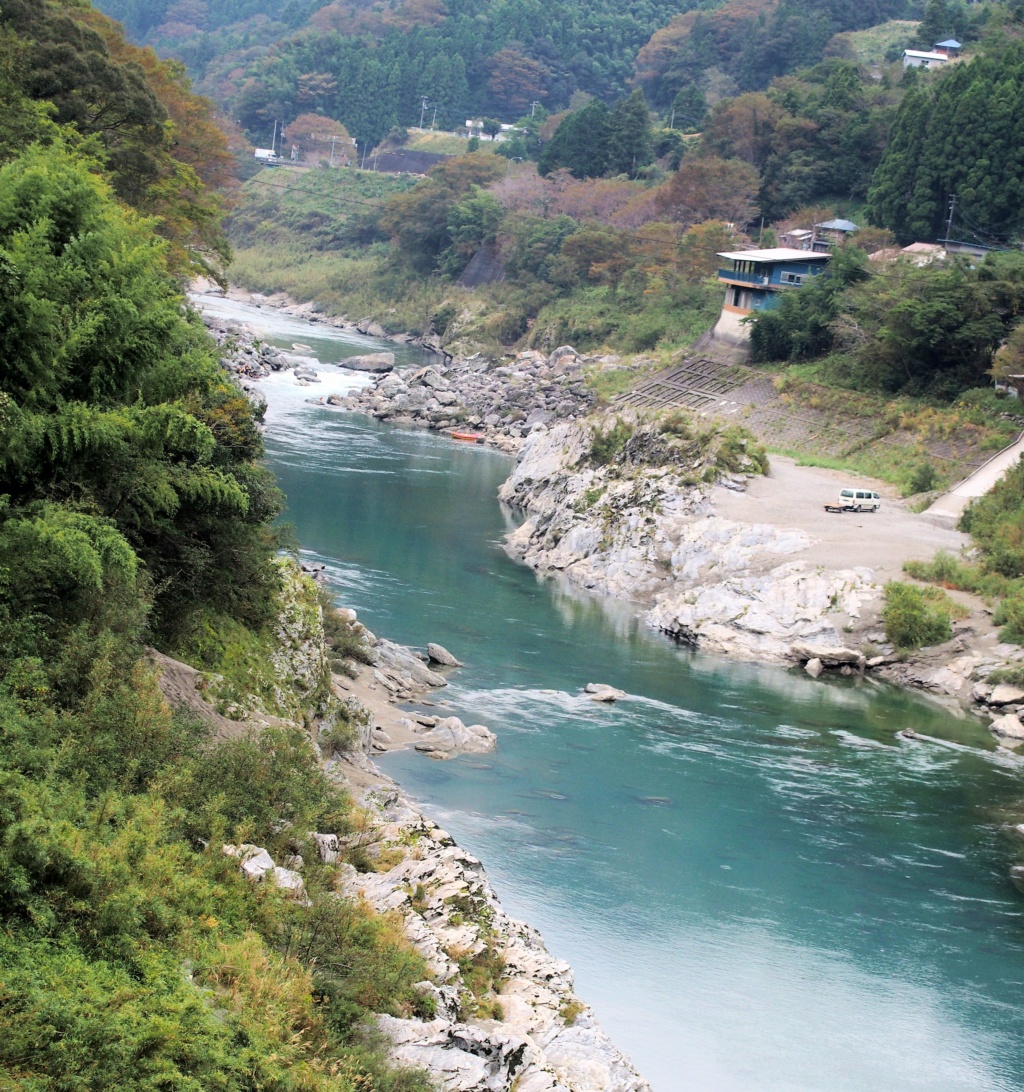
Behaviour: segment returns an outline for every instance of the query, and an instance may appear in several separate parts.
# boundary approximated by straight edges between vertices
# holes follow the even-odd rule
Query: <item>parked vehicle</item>
[[[877,492],[861,489],[845,488],[840,491],[838,504],[825,504],[826,510],[832,512],[852,511],[857,512],[867,511],[876,512],[880,506],[881,498]]]

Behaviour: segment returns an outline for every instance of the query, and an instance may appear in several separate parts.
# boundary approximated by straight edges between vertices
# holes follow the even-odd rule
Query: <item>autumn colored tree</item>
[[[736,231],[727,223],[720,220],[708,220],[690,227],[678,245],[678,265],[681,278],[690,283],[697,283],[715,275],[721,263],[718,253],[736,248]]]
[[[19,81],[28,97],[53,104],[57,121],[99,141],[111,181],[118,196],[141,211],[157,218],[159,231],[171,245],[170,262],[181,272],[212,271],[211,262],[223,262],[230,252],[221,228],[223,198],[214,189],[225,190],[233,181],[233,163],[210,102],[193,94],[183,64],[159,59],[153,51],[128,44],[116,24],[94,10],[68,2],[41,9],[25,0],[12,0],[0,9],[0,20],[24,39]]]
[[[756,197],[760,181],[756,168],[740,159],[724,159],[714,156],[684,159],[678,171],[659,191],[659,203],[661,208],[675,219],[692,224],[711,219],[723,220],[742,226],[751,221],[757,211]]]
[[[741,159],[760,170],[772,150],[776,129],[788,112],[763,93],[746,93],[735,98],[722,100],[712,109],[706,123],[703,136],[706,147],[720,157]]]
[[[516,48],[509,46],[499,51],[489,58],[487,65],[489,73],[488,88],[508,116],[517,116],[529,107],[531,101],[547,97],[543,84],[551,72],[546,65],[524,54]]]
[[[506,160],[488,151],[480,151],[447,160],[431,170],[428,176],[407,192],[394,196],[389,200],[380,220],[382,228],[392,236],[399,257],[419,272],[428,273],[435,270],[442,256],[452,243],[450,220],[453,207],[475,187],[481,187],[502,177],[506,171]],[[481,212],[481,207],[472,212]]]
[[[351,161],[353,152],[353,143],[348,131],[342,123],[329,117],[311,113],[300,114],[284,128],[285,145],[296,145],[302,154],[318,159],[327,159],[332,156],[335,166],[347,165]]]

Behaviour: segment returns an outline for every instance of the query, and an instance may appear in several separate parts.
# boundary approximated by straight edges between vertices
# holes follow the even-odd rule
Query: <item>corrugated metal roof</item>
[[[769,248],[769,249],[734,252],[719,252],[717,256],[732,260],[763,262],[796,261],[815,261],[826,260],[831,256],[826,253],[818,253],[788,248]]]
[[[945,53],[940,53],[907,49],[905,49],[903,56],[918,59],[924,59],[941,61],[945,62],[949,59]]]
[[[839,219],[832,220],[816,224],[815,227],[830,230],[835,230],[849,232],[860,230],[857,225],[848,220]]]

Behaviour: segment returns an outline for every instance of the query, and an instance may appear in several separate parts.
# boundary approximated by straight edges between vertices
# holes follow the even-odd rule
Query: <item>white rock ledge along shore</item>
[[[539,571],[558,571],[590,590],[649,605],[643,616],[649,625],[702,650],[755,660],[793,662],[793,645],[806,642],[839,646],[837,626],[859,617],[862,604],[876,595],[870,571],[865,568],[828,570],[789,558],[810,546],[810,537],[801,530],[783,530],[768,524],[743,524],[717,516],[708,498],[709,486],[682,484],[676,466],[593,466],[587,458],[593,438],[589,425],[568,423],[531,434],[523,444],[515,467],[499,492],[502,500],[526,511],[526,521],[506,538],[509,553]]]
[[[574,993],[571,967],[548,952],[538,931],[506,915],[479,860],[456,844],[448,834],[422,814],[409,797],[364,756],[356,754],[336,764],[350,767],[350,783],[370,777],[360,801],[374,819],[377,853],[399,848],[403,859],[386,871],[360,874],[348,866],[342,882],[346,895],[362,898],[379,911],[401,913],[407,936],[429,965],[434,981],[424,986],[436,999],[436,1015],[426,1020],[379,1017],[378,1024],[392,1042],[395,1060],[427,1069],[447,1092],[650,1092],[650,1087],[600,1027],[591,1011]],[[493,991],[478,999],[467,990],[460,965],[478,961],[499,967]]]

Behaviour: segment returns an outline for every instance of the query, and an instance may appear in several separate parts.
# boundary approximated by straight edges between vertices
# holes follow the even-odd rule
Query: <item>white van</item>
[[[880,505],[881,499],[877,492],[861,489],[845,488],[840,491],[839,507],[845,510],[858,512],[865,511],[877,511]]]

